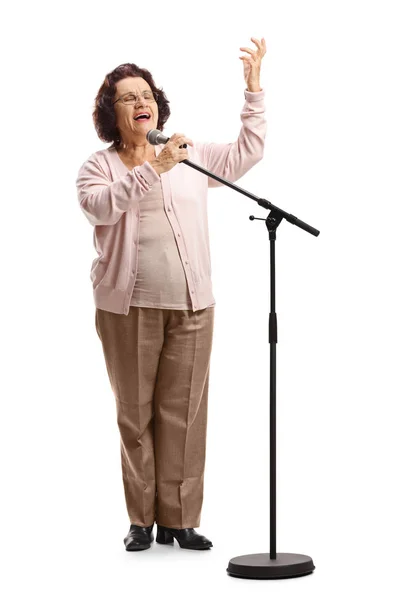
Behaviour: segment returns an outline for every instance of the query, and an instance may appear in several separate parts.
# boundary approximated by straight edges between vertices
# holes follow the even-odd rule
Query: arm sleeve
[[[241,177],[263,158],[264,152],[264,142],[267,130],[267,122],[265,118],[265,110],[264,103],[265,89],[256,92],[252,92],[244,90],[245,102],[240,115],[242,125],[237,140],[228,144],[210,142],[212,143],[201,142],[196,145],[204,167],[219,176],[233,182]],[[208,188],[219,187],[225,185],[208,176]]]
[[[147,160],[140,166],[135,167],[124,176],[112,183],[96,159],[92,156],[80,167],[76,182],[78,199],[82,210],[89,221],[93,225],[114,225],[126,211],[137,207],[140,199],[160,177]]]

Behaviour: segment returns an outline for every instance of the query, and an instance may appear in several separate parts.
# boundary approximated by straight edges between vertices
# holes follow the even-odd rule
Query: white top
[[[157,180],[140,201],[140,211],[138,249],[138,264],[137,275],[130,303],[133,306],[180,309],[191,309],[192,305],[185,274],[174,233],[165,211],[161,182]]]

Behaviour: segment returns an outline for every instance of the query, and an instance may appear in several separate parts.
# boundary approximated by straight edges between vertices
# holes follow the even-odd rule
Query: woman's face
[[[116,124],[121,136],[122,143],[136,145],[134,144],[142,145],[146,143],[146,135],[149,130],[157,128],[158,118],[158,107],[157,102],[144,99],[141,94],[145,91],[151,91],[151,87],[146,80],[140,77],[127,77],[117,82],[114,101],[121,97],[131,93],[136,95],[137,100],[135,104],[124,104],[121,100],[115,103],[114,107],[116,115]],[[151,115],[149,119],[135,120],[134,117],[142,112],[147,112]]]

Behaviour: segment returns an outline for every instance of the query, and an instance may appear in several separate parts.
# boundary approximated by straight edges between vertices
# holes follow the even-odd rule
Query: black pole
[[[272,220],[268,216],[267,223],[269,231],[270,243],[270,305],[269,328],[270,358],[270,559],[276,560],[276,354],[277,332],[277,316],[275,310],[275,241],[276,235],[273,227]],[[268,226],[269,218],[272,226]]]

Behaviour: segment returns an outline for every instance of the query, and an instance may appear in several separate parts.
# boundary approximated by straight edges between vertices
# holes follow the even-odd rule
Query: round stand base
[[[302,554],[284,553],[276,553],[276,559],[271,559],[269,553],[260,553],[256,554],[252,554],[237,556],[230,560],[227,569],[228,574],[236,577],[256,579],[268,579],[291,578],[306,575],[312,573],[315,568],[311,557]]]

